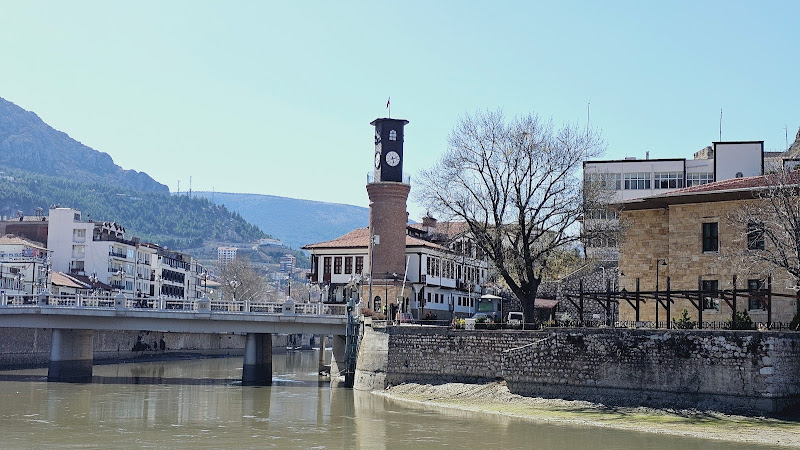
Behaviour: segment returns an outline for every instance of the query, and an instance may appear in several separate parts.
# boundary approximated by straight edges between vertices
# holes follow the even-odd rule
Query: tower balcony
[[[376,182],[374,172],[368,172],[367,175],[367,184],[375,183]],[[403,174],[402,179],[402,183],[410,185],[411,181],[411,177],[407,174]],[[378,183],[381,180],[377,180]]]

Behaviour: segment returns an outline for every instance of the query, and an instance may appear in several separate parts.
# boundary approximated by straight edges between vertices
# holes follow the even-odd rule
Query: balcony
[[[126,259],[126,254],[124,253],[116,252],[112,250],[113,251],[109,251],[109,256],[115,257],[123,259]]]
[[[367,175],[367,184],[370,184],[375,182],[374,172],[368,172]],[[410,175],[404,174],[402,177],[402,183],[410,185]]]

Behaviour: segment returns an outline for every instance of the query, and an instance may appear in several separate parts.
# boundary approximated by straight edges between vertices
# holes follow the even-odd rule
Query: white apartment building
[[[673,190],[728,179],[763,175],[765,165],[763,141],[744,141],[742,142],[714,142],[710,147],[695,153],[693,159],[678,158],[670,159],[640,159],[629,157],[622,160],[608,160],[586,161],[583,164],[584,183],[598,183],[608,194],[607,202],[617,202],[661,194]],[[613,239],[596,238],[585,243],[587,258],[618,259],[617,243]],[[615,210],[600,209],[588,212],[583,220],[584,227],[588,229],[601,225],[616,224],[617,214]]]
[[[474,248],[465,232],[465,223],[437,223],[433,218],[425,217],[422,224],[415,224],[407,226],[406,247],[407,274],[371,274],[375,280],[381,280],[382,286],[373,290],[373,298],[381,297],[385,303],[388,292],[385,281],[390,279],[395,289],[403,290],[403,312],[410,312],[417,318],[428,312],[436,314],[439,320],[448,320],[454,316],[467,317],[475,313],[476,301],[485,291],[485,285],[488,275],[489,264]],[[346,302],[347,285],[358,280],[362,298],[366,299],[370,275],[368,255],[369,228],[360,228],[331,241],[307,245],[302,248],[311,252],[312,269],[309,276],[312,284],[320,287],[324,301],[337,303]],[[376,310],[381,310],[381,304],[369,306]]]
[[[222,246],[218,248],[218,266],[220,269],[226,265],[227,263],[232,262],[235,258],[238,250],[236,247],[228,246]]]
[[[193,269],[192,256],[177,252],[169,251],[155,244],[141,243],[138,238],[126,239],[124,227],[113,222],[83,222],[80,211],[72,208],[52,208],[49,213],[47,248],[52,251],[52,269],[66,273],[85,276],[109,285],[125,294],[140,297],[156,297],[161,296],[191,300],[196,298],[198,279],[196,263]]]
[[[0,300],[3,296],[24,295],[31,295],[40,293],[49,287],[51,274],[50,264],[50,252],[38,243],[19,237],[11,235],[0,236]]]

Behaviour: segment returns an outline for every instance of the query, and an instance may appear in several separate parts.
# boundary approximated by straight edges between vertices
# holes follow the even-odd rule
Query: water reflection
[[[312,351],[275,356],[273,364],[275,383],[272,387],[240,386],[241,358],[234,358],[94,366],[94,382],[89,384],[45,383],[46,369],[0,372],[0,432],[4,448],[54,446],[139,447],[226,447],[417,449],[421,447],[443,447],[564,448],[675,449],[698,448],[708,449],[753,448],[749,446],[595,428],[536,424],[521,419],[420,405],[407,405],[365,392],[330,388],[317,377],[317,356]]]

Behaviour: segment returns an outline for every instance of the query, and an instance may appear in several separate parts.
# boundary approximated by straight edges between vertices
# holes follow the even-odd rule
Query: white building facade
[[[142,243],[136,238],[126,238],[124,227],[113,222],[83,222],[80,211],[72,208],[55,208],[50,210],[49,217],[47,248],[52,251],[52,269],[66,273],[88,276],[90,280],[100,281],[127,295],[138,297],[164,297],[188,300],[196,299],[199,291],[199,274],[203,269],[189,255],[165,249],[155,244]]]
[[[0,236],[0,298],[19,295],[30,296],[43,292],[49,287],[51,274],[50,263],[50,252],[39,244],[26,239],[10,235]]]
[[[449,320],[455,317],[469,317],[475,314],[477,299],[484,293],[489,267],[488,262],[476,253],[468,238],[461,232],[463,225],[450,228],[448,223],[439,224],[438,233],[435,221],[428,221],[423,225],[412,225],[407,228],[406,245],[406,273],[390,274],[372,273],[372,279],[380,280],[380,287],[373,286],[372,302],[365,302],[366,306],[376,311],[381,311],[392,292],[402,292],[399,299],[389,298],[390,302],[400,304],[402,313],[411,313],[415,319],[421,319],[430,313],[440,320]],[[302,248],[311,252],[312,267],[309,281],[320,288],[320,294],[324,302],[340,303],[345,302],[353,286],[357,286],[362,298],[369,299],[370,266],[368,256],[369,232],[368,228],[360,228],[332,241],[308,245]],[[391,290],[385,280],[392,286]]]

